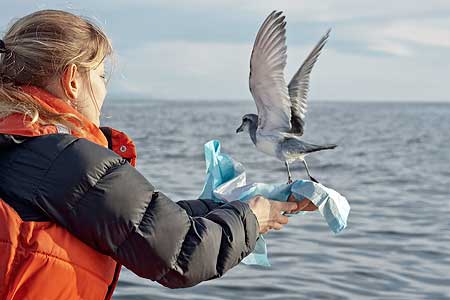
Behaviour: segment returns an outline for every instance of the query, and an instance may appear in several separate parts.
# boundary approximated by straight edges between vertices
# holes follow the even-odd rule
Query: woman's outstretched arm
[[[33,207],[34,211],[61,225],[81,240],[98,251],[112,257],[138,275],[159,282],[167,287],[176,288],[192,286],[206,280],[218,277],[237,264],[254,249],[259,230],[256,218],[248,204],[237,201],[218,207],[202,217],[191,217],[185,209],[158,191],[134,168],[125,160],[109,150],[83,139],[78,139],[68,135],[48,135],[28,140],[10,149],[1,157],[2,173],[0,177],[3,182],[1,194],[3,198],[13,199]]]

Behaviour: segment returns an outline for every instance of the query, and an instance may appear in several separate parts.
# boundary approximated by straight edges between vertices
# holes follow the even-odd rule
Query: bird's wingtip
[[[274,17],[277,18],[284,13],[282,12],[284,11],[275,11],[277,10],[274,11],[275,13]]]

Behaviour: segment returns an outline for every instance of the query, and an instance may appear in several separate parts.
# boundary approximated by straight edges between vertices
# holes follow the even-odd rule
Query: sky
[[[254,39],[261,23],[272,10],[283,10],[287,21],[287,63],[285,78],[287,83],[328,27],[332,29],[330,38],[311,74],[309,99],[332,101],[403,101],[450,102],[450,0],[323,0],[319,1],[307,0],[284,1],[280,0],[249,0],[245,1],[229,0],[123,0],[33,1],[17,0],[1,6],[0,15],[0,29],[1,37],[13,20],[40,9],[62,9],[92,19],[103,28],[111,39],[115,50],[114,72],[108,85],[109,98],[143,99],[236,100],[252,99],[248,87],[249,61]]]

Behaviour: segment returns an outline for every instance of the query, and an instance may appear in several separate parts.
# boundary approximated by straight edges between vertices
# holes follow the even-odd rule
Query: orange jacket
[[[109,256],[103,255],[82,242],[56,223],[48,222],[23,221],[14,209],[0,198],[0,300],[53,300],[60,299],[69,300],[76,299],[91,300],[110,299],[117,281],[121,266]],[[23,87],[24,91],[32,95],[39,104],[59,113],[74,113],[83,123],[84,135],[74,132],[75,136],[85,138],[93,142],[106,147],[110,144],[111,149],[134,164],[136,156],[135,148],[132,142],[122,133],[113,129],[109,129],[111,141],[108,141],[100,129],[62,101],[43,90],[35,87]],[[62,126],[42,125],[25,126],[23,115],[15,114],[0,120],[0,133],[31,137],[61,132]]]

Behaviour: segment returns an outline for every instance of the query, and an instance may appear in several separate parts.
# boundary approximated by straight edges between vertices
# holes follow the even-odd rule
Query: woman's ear
[[[76,65],[74,64],[69,64],[64,71],[61,78],[61,84],[64,92],[66,96],[69,100],[76,100],[80,91],[80,79],[78,69]]]

